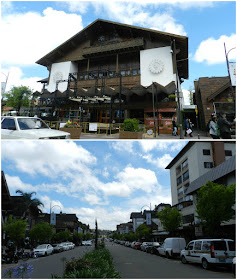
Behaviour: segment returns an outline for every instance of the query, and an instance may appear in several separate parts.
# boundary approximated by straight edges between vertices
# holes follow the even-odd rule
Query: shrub
[[[71,261],[66,263],[65,274],[64,272],[63,278],[69,278],[73,279],[80,278],[108,278],[112,279],[117,278],[121,278],[119,274],[113,267],[113,261],[112,257],[107,249],[98,249],[86,254],[83,258],[79,259],[75,259]],[[57,276],[53,275],[53,278],[58,278]]]
[[[139,126],[139,120],[138,120],[134,118],[132,119],[128,119],[124,120],[123,125],[122,123],[122,128],[124,131],[128,131],[137,132],[142,130]]]

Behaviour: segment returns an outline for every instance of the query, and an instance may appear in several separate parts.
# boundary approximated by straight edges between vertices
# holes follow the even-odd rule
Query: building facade
[[[182,97],[180,90],[180,80],[188,78],[188,41],[187,37],[129,25],[98,19],[64,43],[40,59],[36,63],[45,66],[49,71],[49,78],[41,81],[44,85],[43,94],[39,94],[40,98],[39,111],[51,110],[58,119],[78,119],[85,121],[107,123],[112,121],[121,122],[127,118],[135,118],[148,125],[154,125],[154,112],[159,119],[160,129],[171,125],[172,117],[177,117],[177,97]]]
[[[235,142],[211,141],[190,141],[178,154],[166,168],[170,170],[171,191],[172,203],[172,207],[176,207],[182,213],[182,227],[187,227],[195,225],[195,202],[193,197],[193,193],[190,189],[190,185],[203,176],[208,173],[208,178],[206,182],[202,182],[204,186],[208,180],[213,181],[213,178],[211,177],[209,172],[213,169],[232,158],[236,155]]]
[[[197,105],[199,116],[200,125],[202,129],[205,129],[206,125],[211,118],[211,114],[214,113],[218,115],[221,111],[226,113],[228,121],[233,121],[236,115],[235,110],[235,96],[236,86],[231,86],[230,81],[228,75],[227,77],[213,77],[209,78],[207,77],[203,77],[199,78],[199,80],[194,82],[195,88],[195,102]]]

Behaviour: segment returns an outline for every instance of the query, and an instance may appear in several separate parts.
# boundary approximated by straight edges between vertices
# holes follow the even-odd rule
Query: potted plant
[[[78,123],[77,122],[73,122],[69,120],[68,122],[67,120],[67,122],[63,128],[60,128],[60,130],[65,131],[70,133],[71,137],[71,139],[80,139],[80,134],[81,136],[82,129]]]
[[[124,120],[124,121],[121,127],[120,134],[119,132],[120,139],[142,139],[143,131],[143,129],[139,127],[139,120],[138,120],[134,118],[132,119],[128,119]]]

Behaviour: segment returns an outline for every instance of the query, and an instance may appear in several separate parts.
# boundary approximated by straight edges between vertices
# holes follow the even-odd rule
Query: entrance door
[[[110,119],[110,111],[108,110],[100,110],[99,113],[99,122],[104,123],[109,123]]]

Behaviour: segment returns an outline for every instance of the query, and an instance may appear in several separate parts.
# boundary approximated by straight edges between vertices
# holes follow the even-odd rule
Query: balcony
[[[134,49],[144,49],[144,39],[142,38],[137,38],[135,39],[130,39],[125,41],[115,42],[106,42],[103,44],[97,46],[93,46],[85,48],[82,51],[82,55],[85,57],[89,57],[101,54],[119,52]]]

